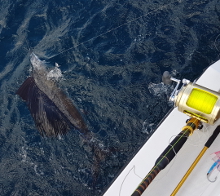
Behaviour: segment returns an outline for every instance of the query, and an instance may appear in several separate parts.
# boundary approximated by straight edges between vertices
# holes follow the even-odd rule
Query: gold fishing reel
[[[192,83],[188,80],[184,79],[182,80],[183,86],[178,90],[181,81],[174,78],[164,73],[162,80],[166,84],[170,83],[169,79],[170,80],[176,82],[177,84],[174,90],[171,95],[170,100],[174,102],[175,106],[177,107],[179,111],[184,113],[191,117],[197,118],[199,120],[206,123],[211,124],[211,125],[215,123],[215,121],[219,119],[220,115],[220,93],[217,92],[204,87],[194,83]]]

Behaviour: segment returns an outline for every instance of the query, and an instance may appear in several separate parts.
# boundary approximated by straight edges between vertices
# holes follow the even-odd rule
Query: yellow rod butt
[[[205,146],[197,157],[188,170],[179,183],[174,190],[170,196],[175,196],[186,180],[190,174],[197,164],[208,148],[208,147]]]

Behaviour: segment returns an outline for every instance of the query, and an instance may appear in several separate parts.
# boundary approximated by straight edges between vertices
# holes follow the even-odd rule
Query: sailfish
[[[26,103],[34,120],[36,126],[42,136],[56,136],[66,134],[71,128],[75,128],[87,138],[87,139],[91,139],[91,132],[89,132],[84,120],[80,113],[69,98],[67,96],[57,85],[55,81],[49,77],[48,77],[51,72],[47,69],[45,61],[39,59],[37,55],[32,52],[30,56],[30,60],[32,67],[32,72],[31,76],[27,78],[16,92]]]
[[[32,67],[32,71],[31,75],[27,78],[16,92],[26,103],[34,120],[36,126],[42,136],[50,137],[54,137],[65,134],[73,128],[77,129],[80,133],[83,139],[83,143],[88,145],[94,154],[93,157],[93,164],[92,168],[93,186],[94,186],[97,180],[100,167],[100,164],[110,152],[108,149],[101,147],[100,142],[96,139],[91,131],[89,131],[83,118],[68,96],[57,85],[56,80],[50,77],[53,70],[48,71],[46,64],[44,60],[40,60],[38,56],[31,52],[30,60]]]

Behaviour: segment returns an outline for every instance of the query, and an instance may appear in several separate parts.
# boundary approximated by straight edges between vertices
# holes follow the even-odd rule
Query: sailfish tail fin
[[[35,122],[35,124],[42,136],[55,136],[64,134],[69,131],[71,127],[71,123],[70,122],[54,103],[53,101],[49,99],[47,95],[38,88],[33,77],[28,77],[16,92],[26,103]]]
[[[94,190],[95,190],[99,187],[98,184],[99,183],[100,183],[101,176],[100,176],[102,165],[109,156],[112,155],[113,151],[104,145],[103,142],[96,138],[95,134],[91,133],[93,132],[88,132],[90,133],[85,135],[80,135],[83,146],[89,155],[91,162],[91,168],[90,172],[91,176],[90,175],[91,179],[89,182],[91,182],[87,185]]]

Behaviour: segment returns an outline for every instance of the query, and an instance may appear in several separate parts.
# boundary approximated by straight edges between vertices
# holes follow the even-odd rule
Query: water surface
[[[19,0],[15,1],[3,0],[0,5],[0,104],[0,195],[46,195],[51,196],[71,195],[100,196],[125,164],[150,136],[162,118],[171,108],[167,100],[169,93],[169,88],[160,83],[162,73],[167,70],[177,77],[193,80],[197,77],[212,63],[219,59],[220,43],[220,5],[218,0],[193,0],[164,1],[140,0],[134,1],[126,0],[81,0],[67,1],[43,0],[35,1]],[[15,93],[24,80],[30,75],[29,50],[33,50],[40,58],[49,61],[48,66],[54,66],[55,61],[59,64],[64,78],[59,81],[59,85],[69,96],[82,114],[90,130],[94,132],[99,144],[114,151],[107,156],[99,164],[98,175],[93,175],[94,161],[93,154],[89,147],[83,144],[77,131],[73,130],[60,138],[42,138],[36,128],[26,105]]]

